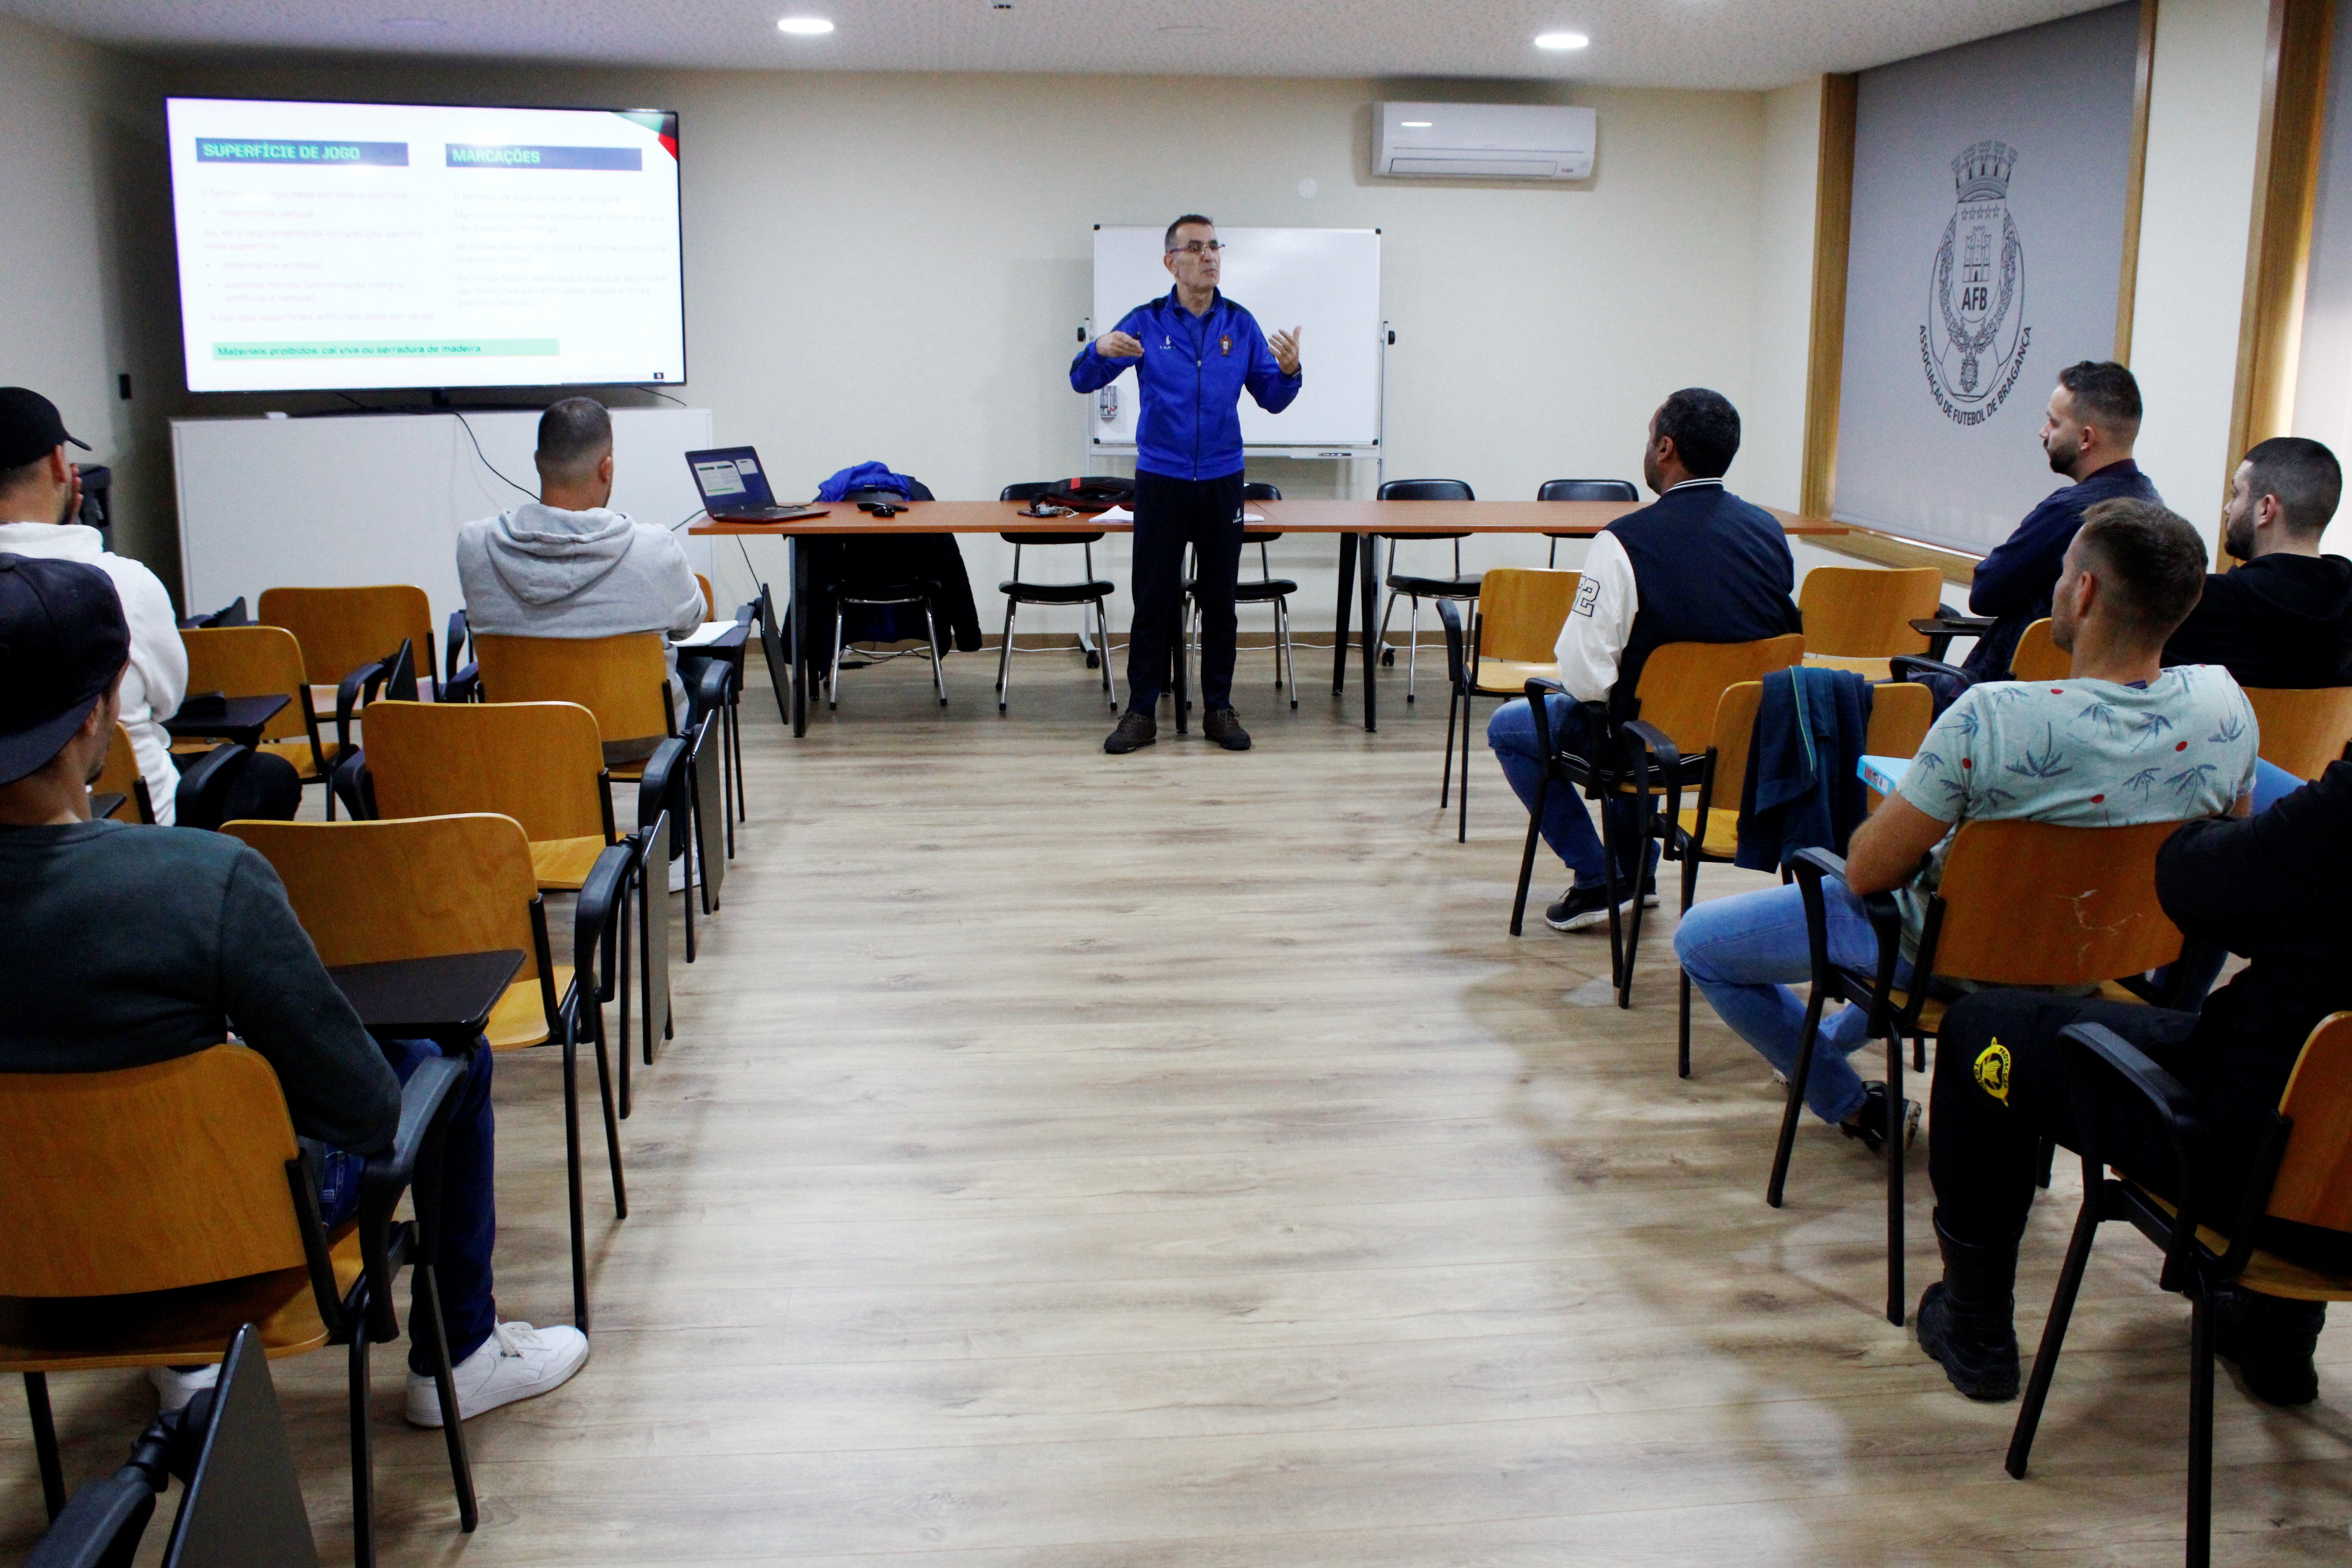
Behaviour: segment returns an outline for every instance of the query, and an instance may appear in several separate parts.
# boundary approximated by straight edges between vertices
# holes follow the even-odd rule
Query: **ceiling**
[[[1759,89],[1780,86],[1821,71],[1854,70],[2099,7],[2102,0],[0,0],[0,11],[104,45],[152,49],[355,51],[623,65],[728,68],[1510,79],[1625,86]],[[774,26],[784,16],[824,16],[838,25],[827,37],[785,37]],[[1590,36],[1589,48],[1555,54],[1533,47],[1537,33],[1566,29]]]

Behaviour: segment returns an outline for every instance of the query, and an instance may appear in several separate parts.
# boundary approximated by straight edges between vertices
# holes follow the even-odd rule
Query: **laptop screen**
[[[715,514],[730,510],[775,505],[769,483],[753,447],[688,452],[686,456],[707,510]]]

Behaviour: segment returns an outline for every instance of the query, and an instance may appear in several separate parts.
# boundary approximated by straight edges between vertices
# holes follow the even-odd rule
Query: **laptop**
[[[754,447],[748,447],[695,451],[685,454],[706,510],[713,518],[761,521],[780,521],[826,515],[826,509],[777,504]]]

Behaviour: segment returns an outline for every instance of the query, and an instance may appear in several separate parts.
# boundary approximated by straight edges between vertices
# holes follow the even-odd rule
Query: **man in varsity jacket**
[[[1660,500],[1612,523],[1590,547],[1577,596],[1557,644],[1559,678],[1569,695],[1548,698],[1549,721],[1559,743],[1583,753],[1596,742],[1577,703],[1606,701],[1615,721],[1631,717],[1642,668],[1654,649],[1671,642],[1741,643],[1798,631],[1801,624],[1792,600],[1793,562],[1781,525],[1770,514],[1727,491],[1722,479],[1739,447],[1740,418],[1729,401],[1712,390],[1691,388],[1675,392],[1654,415],[1643,460],[1644,480]],[[1547,797],[1542,834],[1574,875],[1574,881],[1545,916],[1556,931],[1580,930],[1607,917],[1603,848],[1583,801],[1571,791],[1555,788]],[[1548,761],[1538,751],[1533,716],[1525,700],[1504,704],[1490,721],[1488,740],[1507,779],[1530,810]],[[1642,866],[1619,865],[1621,897],[1654,898],[1654,847],[1648,848]],[[1633,802],[1612,800],[1612,837],[1634,842]]]

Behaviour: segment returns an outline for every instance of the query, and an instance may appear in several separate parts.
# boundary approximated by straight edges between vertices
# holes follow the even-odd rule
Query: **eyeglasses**
[[[1181,253],[1197,258],[1206,255],[1213,256],[1216,255],[1228,247],[1224,242],[1214,240],[1195,240],[1170,247],[1170,254]]]

